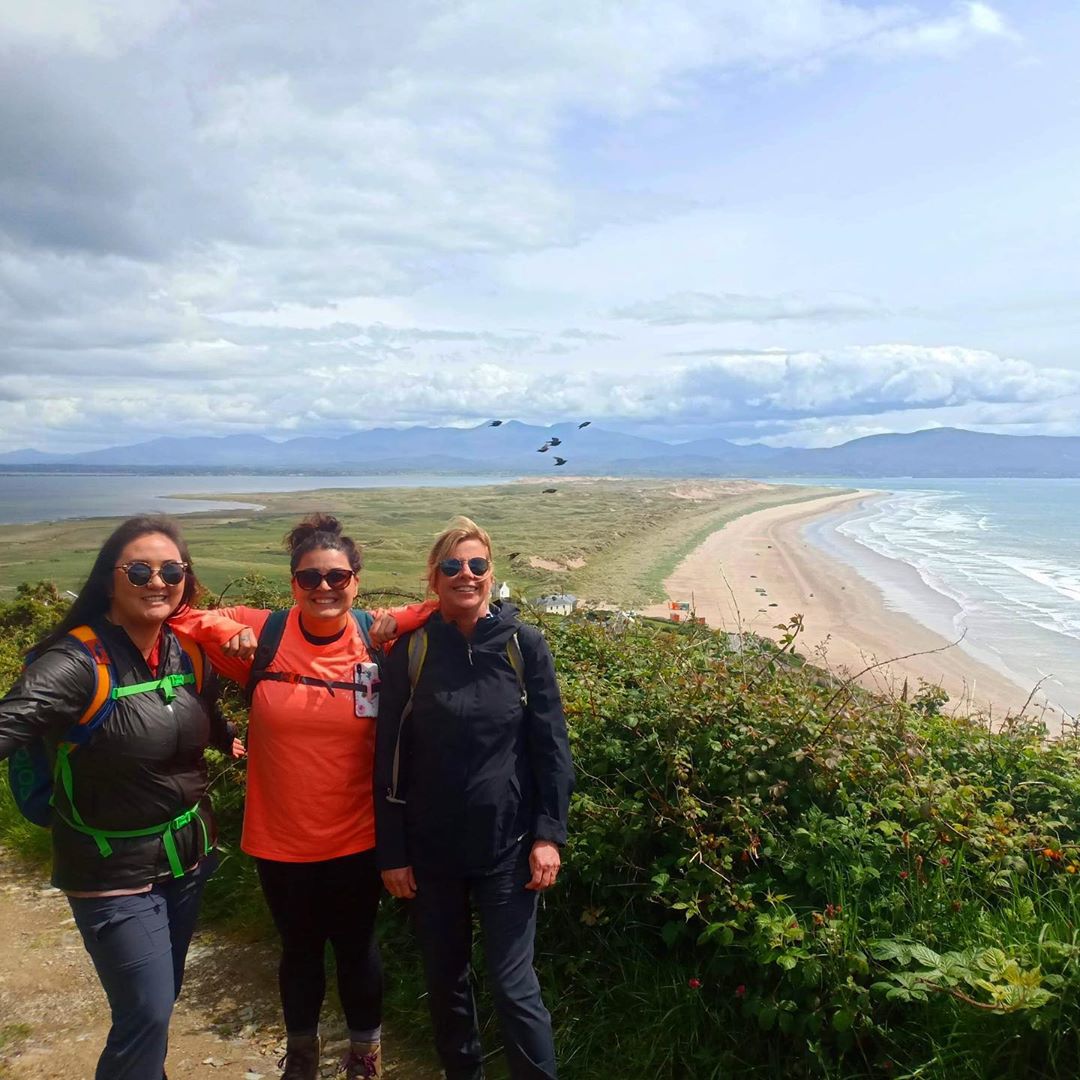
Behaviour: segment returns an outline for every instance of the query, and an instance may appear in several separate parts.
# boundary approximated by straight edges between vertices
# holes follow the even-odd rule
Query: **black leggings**
[[[328,940],[334,950],[340,999],[350,1033],[367,1032],[380,1027],[382,1004],[382,970],[374,931],[381,886],[373,849],[361,853],[318,862],[293,863],[256,859],[261,886],[282,942],[279,982],[286,1029],[291,1034],[313,1034],[318,1030],[319,1016],[325,993],[325,945]]]

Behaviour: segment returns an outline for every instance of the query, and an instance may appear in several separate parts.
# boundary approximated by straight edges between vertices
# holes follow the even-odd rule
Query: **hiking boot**
[[[277,1065],[284,1070],[279,1080],[318,1080],[318,1071],[321,1043],[318,1035],[303,1036],[289,1035],[287,1038],[286,1053]]]
[[[381,1078],[383,1075],[381,1059],[381,1044],[377,1042],[351,1042],[349,1050],[342,1062],[342,1067],[345,1071],[346,1080],[368,1080],[368,1078]]]

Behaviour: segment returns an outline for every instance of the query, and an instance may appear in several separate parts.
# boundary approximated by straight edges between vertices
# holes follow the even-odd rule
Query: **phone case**
[[[372,662],[363,662],[356,665],[355,682],[358,688],[354,691],[355,699],[355,715],[360,718],[377,718],[379,702],[379,677],[378,666]]]

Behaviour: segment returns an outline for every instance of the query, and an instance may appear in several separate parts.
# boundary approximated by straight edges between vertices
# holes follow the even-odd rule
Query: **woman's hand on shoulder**
[[[246,627],[221,645],[221,649],[224,655],[231,658],[236,658],[246,662],[253,660],[256,651],[258,640],[254,630]]]
[[[369,630],[369,635],[374,646],[380,647],[398,636],[398,624],[396,618],[388,612],[383,611],[375,615]]]
[[[380,873],[385,887],[393,896],[404,899],[412,899],[416,894],[417,889],[415,877],[411,866],[385,870]]]
[[[534,891],[542,891],[551,887],[556,883],[561,863],[561,857],[558,845],[551,841],[538,840],[533,843],[529,858],[532,877],[524,888]]]

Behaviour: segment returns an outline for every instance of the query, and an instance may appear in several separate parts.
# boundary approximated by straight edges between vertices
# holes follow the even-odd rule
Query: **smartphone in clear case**
[[[355,716],[362,718],[377,718],[379,701],[379,677],[378,666],[372,662],[363,662],[356,665],[355,681],[357,688],[354,692],[355,698]]]

